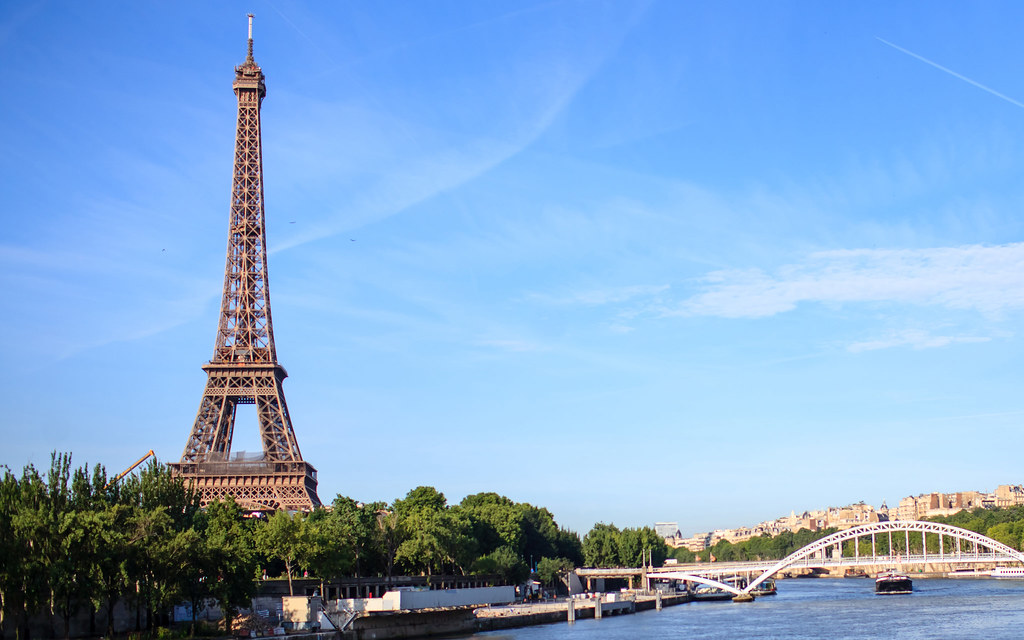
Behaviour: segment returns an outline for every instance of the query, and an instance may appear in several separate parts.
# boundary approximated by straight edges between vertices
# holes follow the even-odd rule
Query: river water
[[[778,581],[778,595],[758,598],[754,603],[694,602],[635,614],[576,621],[573,625],[561,623],[477,634],[466,637],[478,640],[633,640],[639,638],[679,638],[703,640],[826,640],[892,639],[909,640],[1024,640],[1024,580],[960,579],[916,579],[913,594],[878,596],[873,593],[874,581],[870,579],[794,579]]]

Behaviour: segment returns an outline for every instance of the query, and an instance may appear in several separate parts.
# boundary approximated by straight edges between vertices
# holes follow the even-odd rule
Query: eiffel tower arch
[[[231,495],[245,509],[311,510],[318,505],[316,469],[302,458],[286,403],[282,382],[288,375],[276,357],[269,292],[264,207],[260,108],[266,93],[264,74],[253,58],[252,17],[250,13],[247,57],[244,63],[236,67],[233,88],[238,106],[228,240],[223,294],[213,358],[202,367],[208,377],[197,414],[180,462],[169,464],[173,474],[192,484],[199,492],[203,506]],[[237,405],[256,404],[262,454],[232,457],[231,448]]]

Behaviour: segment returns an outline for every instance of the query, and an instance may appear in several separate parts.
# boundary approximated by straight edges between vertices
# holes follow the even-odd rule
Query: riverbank
[[[687,594],[644,595],[640,594],[604,594],[601,598],[579,598],[568,600],[483,607],[373,613],[356,617],[342,635],[347,640],[391,640],[419,638],[443,635],[453,635],[566,622],[577,620],[626,615],[660,607],[681,604],[690,600]]]

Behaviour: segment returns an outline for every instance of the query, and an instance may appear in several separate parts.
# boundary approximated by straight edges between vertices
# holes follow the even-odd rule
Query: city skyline
[[[254,12],[254,55],[267,77],[263,132],[268,248],[278,360],[291,373],[284,385],[302,456],[319,470],[319,496],[391,501],[418,485],[436,486],[453,504],[469,493],[492,491],[550,509],[560,524],[584,533],[597,521],[641,527],[670,516],[695,531],[767,520],[797,504],[876,504],[902,496],[1019,481],[1005,452],[1024,446],[1020,397],[1024,343],[1017,329],[1024,304],[1024,46],[1015,30],[1024,8],[1013,3],[860,5],[549,2],[482,4],[465,1],[371,5],[256,3],[243,7],[184,3],[19,3],[0,6],[2,189],[0,272],[4,400],[11,413],[0,428],[0,465],[47,464],[51,450],[74,452],[76,464],[101,462],[115,474],[152,448],[163,462],[178,461],[193,422],[214,340],[223,275],[235,112],[231,71],[245,58],[246,12]],[[255,413],[241,410],[233,450],[259,450]]]
[[[732,541],[745,539],[766,533],[773,536],[779,532],[772,526],[790,520],[783,528],[795,532],[802,528],[814,530],[836,527],[843,529],[865,522],[856,514],[877,513],[890,520],[920,520],[940,516],[948,516],[963,510],[972,510],[976,508],[1007,508],[1024,504],[1024,485],[1001,484],[992,491],[962,490],[950,492],[922,492],[895,500],[889,505],[887,499],[879,503],[858,502],[847,504],[831,504],[809,508],[791,509],[788,516],[784,514],[755,523],[748,522],[738,526],[720,527],[688,533],[684,525],[678,522],[664,520],[653,524],[668,530],[670,525],[676,528],[685,541],[704,537],[714,540],[722,538]],[[823,518],[814,524],[809,524],[808,519],[812,522],[819,518]]]

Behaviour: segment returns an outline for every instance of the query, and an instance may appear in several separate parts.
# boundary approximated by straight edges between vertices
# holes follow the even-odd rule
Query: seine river
[[[919,579],[914,581],[914,594],[875,596],[872,579],[791,579],[778,581],[778,595],[759,598],[753,603],[695,602],[634,614],[578,621],[572,625],[563,623],[476,634],[468,638],[496,640],[632,640],[638,638],[681,638],[703,640],[835,639],[935,639],[1024,640],[1024,580],[968,579]]]

